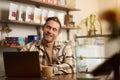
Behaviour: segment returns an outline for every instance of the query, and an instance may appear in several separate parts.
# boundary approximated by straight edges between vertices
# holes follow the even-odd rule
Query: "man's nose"
[[[53,33],[53,29],[51,27],[48,31],[51,33],[52,31]]]

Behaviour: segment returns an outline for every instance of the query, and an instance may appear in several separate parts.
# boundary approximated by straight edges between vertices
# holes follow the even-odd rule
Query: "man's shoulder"
[[[32,45],[35,46],[41,45],[41,40],[36,40],[38,41],[34,41],[27,44],[27,45],[32,46]]]
[[[55,47],[59,48],[68,47],[70,46],[69,43],[64,42],[60,43],[57,43],[56,41],[55,46]]]

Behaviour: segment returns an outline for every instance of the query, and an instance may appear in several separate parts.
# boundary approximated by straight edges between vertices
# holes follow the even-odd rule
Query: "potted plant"
[[[99,20],[97,19],[95,14],[90,14],[90,16],[86,17],[84,21],[84,23],[86,27],[88,35],[96,35],[97,30],[96,27],[96,22],[98,22],[100,28],[100,32],[102,35],[102,26]]]

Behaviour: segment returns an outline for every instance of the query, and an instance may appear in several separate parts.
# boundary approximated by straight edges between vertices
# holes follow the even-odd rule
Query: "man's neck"
[[[53,48],[54,42],[48,43],[47,41],[43,40],[42,39],[42,43],[44,47],[49,48]]]

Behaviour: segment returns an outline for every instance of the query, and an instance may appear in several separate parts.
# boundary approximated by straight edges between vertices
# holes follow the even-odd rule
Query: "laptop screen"
[[[37,52],[3,52],[3,56],[5,69],[5,73],[7,77],[28,77],[26,76],[31,77],[29,76],[33,77],[37,77],[40,76],[40,70],[39,57],[39,53]]]

